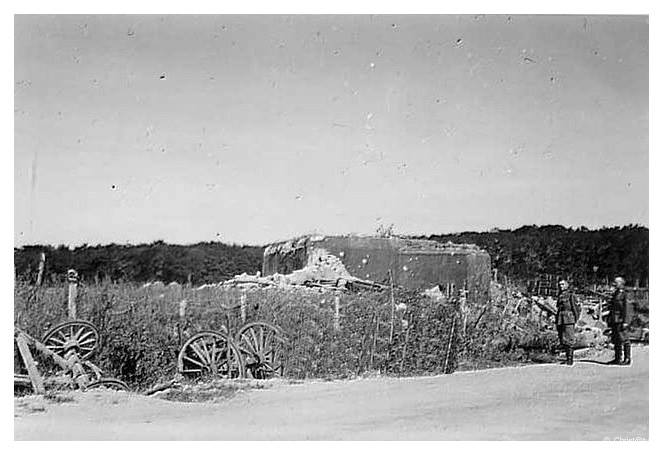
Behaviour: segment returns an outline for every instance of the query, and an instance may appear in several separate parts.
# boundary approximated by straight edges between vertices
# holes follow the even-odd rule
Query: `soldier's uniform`
[[[619,288],[614,291],[609,303],[609,312],[607,322],[611,330],[612,342],[614,346],[615,358],[611,363],[616,364],[631,364],[631,345],[626,330],[625,326],[629,324],[631,319],[631,308],[626,298],[626,294],[624,290]],[[622,352],[624,357],[622,362]]]
[[[560,291],[557,301],[557,311],[555,320],[557,328],[560,345],[566,354],[566,364],[573,365],[573,348],[575,341],[575,326],[580,316],[580,310],[575,295],[568,289]]]

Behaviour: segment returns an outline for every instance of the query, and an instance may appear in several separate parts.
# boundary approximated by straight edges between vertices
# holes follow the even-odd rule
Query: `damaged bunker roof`
[[[374,246],[381,246],[394,249],[403,252],[415,252],[421,254],[432,253],[475,254],[488,253],[474,244],[458,244],[450,242],[444,243],[432,240],[407,238],[403,237],[383,237],[355,235],[336,235],[332,236],[312,235],[310,236],[302,236],[286,241],[273,243],[266,247],[264,251],[265,256],[276,254],[281,254],[285,255],[300,249],[306,248],[307,244],[313,244],[327,240],[350,240],[357,246],[364,244]]]
[[[394,238],[395,246],[402,251],[411,251],[424,252],[428,251],[437,252],[475,253],[486,252],[477,246],[472,244],[457,244],[450,242],[443,243],[432,240],[401,238]]]

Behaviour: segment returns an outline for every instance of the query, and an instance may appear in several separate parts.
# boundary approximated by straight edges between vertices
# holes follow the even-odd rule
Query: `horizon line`
[[[69,243],[34,243],[18,245],[15,242],[14,249],[45,247],[50,247],[54,248],[65,247],[72,249],[86,247],[127,246],[147,246],[159,243],[163,243],[172,246],[181,246],[185,247],[208,243],[216,243],[234,247],[261,247],[290,240],[294,238],[298,238],[309,235],[335,236],[338,235],[360,235],[364,236],[377,235],[375,231],[369,234],[365,233],[349,232],[341,234],[339,233],[324,233],[315,232],[296,235],[291,236],[285,239],[274,240],[263,244],[237,243],[232,241],[214,240],[200,240],[191,242],[183,243],[170,242],[163,239],[155,239],[150,241],[132,242],[114,242],[90,244],[85,242],[77,244]],[[597,231],[615,229],[619,229],[628,227],[649,229],[649,226],[637,223],[626,223],[628,224],[596,227],[588,227],[584,225],[575,226],[573,225],[567,226],[560,224],[524,224],[517,227],[494,227],[489,229],[479,230],[467,230],[443,233],[394,233],[393,237],[418,237],[447,236],[467,234],[485,234],[506,231],[516,231],[523,228],[536,228],[559,227],[569,230],[578,230]]]

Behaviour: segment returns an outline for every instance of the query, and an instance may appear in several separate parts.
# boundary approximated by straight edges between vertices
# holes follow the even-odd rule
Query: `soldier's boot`
[[[574,356],[573,348],[571,347],[567,347],[566,350],[566,365],[572,366],[574,362],[574,361],[573,354]]]
[[[622,346],[617,344],[614,347],[615,358],[611,361],[607,363],[609,364],[614,365],[621,365],[622,363]]]
[[[628,343],[624,345],[624,359],[622,363],[624,365],[631,365],[631,347],[630,343]]]
[[[562,345],[561,345],[556,349],[555,354],[558,358],[562,352],[564,352],[566,356],[564,360],[559,361],[559,364],[563,365],[567,364],[568,359],[568,355],[566,346]]]

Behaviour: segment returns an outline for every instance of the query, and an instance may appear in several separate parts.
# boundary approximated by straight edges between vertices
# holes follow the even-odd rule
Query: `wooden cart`
[[[127,384],[117,379],[103,377],[102,370],[89,360],[99,345],[99,333],[96,327],[87,321],[73,320],[58,325],[50,330],[39,340],[33,337],[19,327],[14,327],[14,340],[27,374],[14,373],[14,387],[31,387],[34,392],[40,394],[45,393],[47,387],[61,387],[85,390],[103,387],[118,390],[129,390]],[[44,378],[37,368],[37,363],[34,358],[32,348],[53,361],[55,365],[61,369],[61,374],[56,374]]]

